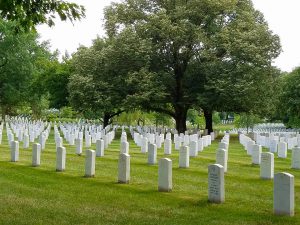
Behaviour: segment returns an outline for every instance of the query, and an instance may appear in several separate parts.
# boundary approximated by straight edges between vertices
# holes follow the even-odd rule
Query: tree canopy
[[[17,22],[16,30],[20,30],[20,26],[26,30],[34,29],[35,26],[39,24],[45,23],[52,27],[55,23],[54,21],[57,13],[61,20],[68,20],[72,21],[77,20],[85,16],[85,11],[84,7],[70,2],[59,0],[4,0],[0,0],[0,12],[1,18],[8,20],[13,20]]]
[[[48,58],[47,47],[44,43],[40,44],[37,41],[38,35],[34,32],[26,32],[28,33],[21,32],[16,35],[14,31],[16,26],[17,26],[15,22],[8,22],[0,19],[0,104],[2,111],[2,115],[13,113],[15,109],[25,103],[33,100],[37,93],[42,93],[35,88],[32,87],[39,87],[40,84],[35,83],[37,82],[40,73],[39,68],[39,62],[44,58]]]
[[[162,0],[126,0],[121,3],[113,3],[105,12],[107,35],[111,37],[121,35],[124,30],[129,28],[140,38],[150,44],[151,51],[149,67],[149,73],[145,79],[139,79],[143,84],[147,81],[148,85],[140,85],[139,94],[135,95],[144,109],[165,113],[173,117],[176,122],[176,127],[179,132],[186,131],[186,115],[189,108],[200,106],[211,116],[213,110],[220,108],[232,111],[236,109],[243,111],[249,111],[248,102],[262,100],[264,96],[257,98],[249,96],[263,82],[269,80],[272,75],[271,61],[278,56],[280,49],[279,38],[270,31],[261,13],[255,10],[250,0],[228,0],[224,1],[214,0],[192,0],[186,1]],[[249,101],[244,100],[249,97]]]
[[[78,110],[84,113],[92,115],[94,117],[102,117],[106,126],[114,116],[118,115],[126,109],[132,109],[131,105],[127,104],[127,95],[132,92],[133,87],[129,75],[143,69],[147,63],[148,59],[147,54],[149,50],[145,42],[137,38],[131,30],[128,30],[118,37],[110,39],[97,38],[90,48],[81,47],[73,57],[74,74],[71,76],[69,84],[70,100],[71,104]]]

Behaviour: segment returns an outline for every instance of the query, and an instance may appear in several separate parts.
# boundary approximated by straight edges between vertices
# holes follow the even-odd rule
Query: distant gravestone
[[[120,153],[124,153],[129,154],[129,142],[125,141],[122,141],[121,144],[120,149]]]
[[[19,142],[17,141],[12,141],[11,144],[11,161],[13,162],[17,162],[19,159]]]
[[[23,143],[23,147],[24,149],[28,149],[29,147],[29,135],[25,134],[24,136]]]
[[[168,158],[163,158],[159,160],[159,164],[158,179],[158,191],[165,192],[170,192],[172,189],[172,160]]]
[[[96,155],[94,150],[86,150],[85,168],[85,177],[94,177],[95,175],[95,157]]]
[[[276,140],[271,140],[270,143],[270,152],[275,153],[277,153],[278,145],[278,141]]]
[[[222,165],[217,164],[213,164],[208,166],[208,199],[210,202],[217,203],[221,203],[225,201],[224,173],[224,169]]]
[[[281,158],[286,158],[287,156],[287,143],[285,142],[279,142],[278,145],[278,157]]]
[[[253,146],[255,143],[255,141],[251,140],[249,142],[248,140],[246,147],[247,153],[248,155],[252,155]]]
[[[58,147],[62,147],[63,145],[63,138],[61,137],[57,137],[56,140],[56,150],[57,148]]]
[[[130,177],[130,155],[126,153],[122,153],[119,155],[118,170],[118,183],[129,183]]]
[[[143,137],[142,140],[141,152],[143,153],[147,153],[148,151],[148,139],[145,137]]]
[[[61,172],[65,170],[66,158],[66,148],[64,147],[57,147],[56,156],[56,171]]]
[[[292,149],[292,163],[291,167],[294,169],[300,169],[300,147],[296,147]]]
[[[189,147],[187,146],[183,146],[180,148],[179,157],[179,167],[182,168],[188,168],[189,166]]]
[[[41,145],[37,143],[35,143],[34,145],[33,143],[32,156],[32,166],[36,167],[39,166],[40,166],[40,162],[41,150]]]
[[[96,143],[96,156],[99,157],[103,157],[104,155],[104,142],[101,138],[100,140],[97,140]]]
[[[223,149],[228,150],[229,148],[229,147],[228,143],[224,142],[220,142],[219,145],[219,149]]]
[[[165,139],[164,146],[164,154],[166,155],[170,155],[172,151],[172,144],[171,139]]]
[[[281,172],[283,173],[279,173],[275,174],[274,179],[274,214],[279,215],[283,215],[294,216],[294,176],[288,173]]]
[[[196,157],[198,154],[198,142],[196,141],[191,141],[190,144],[190,151],[189,153],[190,157]]]
[[[85,142],[86,146],[85,144],[85,147],[91,147],[91,135],[86,135]]]
[[[157,148],[156,144],[149,144],[148,155],[148,164],[152,165],[156,164],[157,160]]]
[[[216,164],[219,164],[223,166],[224,170],[224,172],[227,172],[227,163],[226,150],[224,149],[218,149],[216,153]]]
[[[261,155],[262,149],[261,145],[254,144],[252,147],[252,164],[259,165],[261,162]]]
[[[82,139],[78,138],[80,139],[76,139],[75,141],[76,145],[76,153],[77,155],[81,155],[82,153],[82,146],[83,142],[82,144]]]
[[[261,153],[261,157],[260,172],[260,178],[263,179],[273,179],[274,175],[274,154],[269,152],[264,152],[266,153]]]
[[[198,152],[202,152],[204,147],[203,144],[203,138],[199,138],[198,141]]]

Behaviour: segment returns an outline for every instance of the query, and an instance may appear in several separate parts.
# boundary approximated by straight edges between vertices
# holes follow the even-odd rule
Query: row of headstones
[[[279,173],[275,175],[274,182],[274,213],[277,214],[294,216],[294,179],[293,175],[286,173]],[[210,202],[221,203],[225,201],[225,186],[224,173],[225,171],[223,166],[219,164],[208,165],[208,198]],[[159,160],[158,181],[158,191],[172,191],[172,159],[164,158]],[[126,153],[122,153],[119,155],[118,170],[118,183],[129,183],[130,179],[130,155]],[[94,150],[86,150],[85,171],[85,177],[93,177],[95,174],[95,160],[96,154]],[[65,147],[58,147],[56,154],[56,171],[64,171],[66,162],[66,151]],[[32,165],[35,166],[40,166],[41,144],[33,144]],[[18,161],[19,155],[19,150],[18,141],[13,141],[11,145],[11,161],[15,162]],[[225,145],[229,141],[229,137],[223,140],[222,140],[220,144],[224,143]],[[181,147],[181,149],[187,150],[187,147]]]
[[[39,142],[41,145],[42,150],[45,149],[45,144],[49,136],[51,129],[51,124],[49,124],[45,130],[35,132],[38,136]],[[17,139],[22,141],[23,143],[23,148],[25,149],[29,148],[29,146],[30,142],[34,142],[35,138],[35,136],[30,136],[26,131],[28,131],[29,130],[25,130],[25,132],[20,134],[23,136],[21,138],[19,132],[19,137],[17,134],[16,137]],[[12,142],[15,141],[15,136],[13,132],[10,128],[9,124],[7,122],[6,127],[8,144],[11,145]],[[40,132],[42,133],[37,133]]]
[[[30,142],[35,142],[35,139],[39,137],[41,133],[45,130],[45,126],[48,131],[50,126],[51,128],[51,124],[47,124],[41,123],[37,124],[33,123],[29,125],[22,124],[10,123],[7,122],[6,125],[7,136],[11,135],[11,141],[15,138],[19,141],[24,141],[24,139],[29,139]]]
[[[166,139],[164,139],[164,134],[159,134],[161,135],[156,134],[146,133],[144,136],[136,132],[135,132],[133,136],[134,141],[137,145],[141,147],[141,152],[145,154],[148,150],[148,145],[151,144],[156,144],[157,148],[161,148],[163,143],[164,145],[164,150],[165,154],[169,155],[172,151],[172,138],[171,133],[167,133],[166,135]],[[199,151],[203,151],[203,148],[208,146],[212,144],[210,143],[215,139],[214,134],[213,132],[211,135],[207,135],[202,137],[203,138],[198,138],[198,134],[190,135],[183,135],[174,134],[174,136],[175,150],[179,150],[181,146],[190,146],[191,150],[191,155],[193,156],[197,156],[197,152]],[[126,141],[127,141],[127,137],[125,132],[122,132],[121,138],[121,142]]]
[[[242,134],[240,136],[240,142],[244,147],[247,152],[247,154],[252,156],[252,160],[253,164],[259,164],[261,156],[262,146],[258,144],[255,144],[255,141],[248,137]],[[278,157],[281,158],[286,158],[287,156],[287,152],[288,148],[286,142],[280,142],[277,144],[275,143],[273,147],[271,144],[270,152],[273,153],[277,153]],[[299,147],[294,147],[292,150],[292,168],[300,168],[300,156],[298,152],[299,151]]]
[[[299,129],[291,129],[270,127],[271,128],[259,128],[251,129],[251,132],[260,133],[273,133],[290,134],[295,134],[299,133]],[[249,132],[250,131],[246,129],[248,128],[235,128],[233,129],[228,132],[234,134],[238,134],[242,133],[245,134]]]
[[[115,131],[113,130],[109,132],[100,139],[96,140],[96,148],[97,156],[104,156],[104,150],[108,148],[109,144],[111,144],[113,140],[115,137]],[[78,138],[73,141],[75,142],[74,144],[72,143],[69,145],[73,145],[75,144],[76,148],[76,154],[81,155],[83,150],[83,141],[82,137],[79,136]],[[55,138],[56,147],[62,147],[63,145],[63,138],[59,136],[57,136],[56,140]],[[86,140],[86,148],[91,147],[91,141],[87,142],[87,140],[91,140],[89,139]]]
[[[60,130],[62,131],[64,138],[69,144],[70,145],[75,145],[76,138],[77,139],[81,139],[83,142],[83,135],[84,133],[85,141],[85,147],[91,147],[91,144],[95,144],[97,140],[108,138],[104,135],[108,136],[111,134],[107,134],[111,128],[110,124],[109,126],[108,126],[104,129],[102,129],[102,125],[98,126],[91,125],[93,126],[78,127],[74,124],[66,128],[61,124],[60,126]],[[55,124],[54,127],[55,140],[56,140],[60,138],[60,133],[58,127]],[[115,126],[111,129],[116,130],[117,126]],[[110,139],[106,141],[107,143],[107,141],[111,142],[110,138],[107,139]],[[94,127],[91,130],[90,127]]]
[[[275,150],[279,142],[286,142],[287,144],[288,149],[291,149],[297,146],[300,146],[300,136],[299,134],[295,135],[283,134],[275,133],[277,134],[267,133],[261,133],[263,134],[257,133],[253,133],[253,139],[259,144],[267,148],[274,149],[275,147]]]
[[[262,152],[262,146],[257,144],[253,140],[249,140],[248,137],[244,137],[240,137],[241,143],[245,144],[245,139],[248,140],[246,147],[244,146],[246,151],[248,155],[251,155],[252,159],[252,164],[256,165],[260,165],[260,179],[274,179],[274,214],[280,214],[294,216],[294,176],[288,173],[283,172],[274,175],[274,154],[271,152]],[[300,169],[300,148],[293,148],[292,151],[292,163],[291,167],[295,169]],[[283,154],[286,157],[287,148],[286,143],[282,149],[279,144],[278,154],[279,156]],[[284,151],[284,153],[281,152]]]

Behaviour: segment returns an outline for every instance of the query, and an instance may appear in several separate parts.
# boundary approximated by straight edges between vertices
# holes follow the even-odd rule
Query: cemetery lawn
[[[6,134],[4,130],[2,146],[0,144],[0,224],[28,224],[32,225],[61,224],[83,224],[87,225],[98,224],[135,224],[139,225],[164,224],[172,225],[181,224],[217,224],[239,225],[244,224],[300,224],[300,171],[290,169],[291,154],[289,150],[287,159],[279,159],[275,156],[275,173],[284,171],[295,175],[295,217],[282,217],[273,215],[273,181],[259,179],[259,166],[252,166],[250,158],[239,143],[236,136],[232,137],[229,148],[228,172],[225,176],[225,204],[212,204],[207,201],[208,192],[207,169],[209,164],[215,163],[215,152],[218,144],[218,140],[196,157],[190,159],[190,169],[178,169],[178,151],[173,150],[172,154],[169,158],[173,159],[173,191],[169,193],[157,192],[158,165],[147,166],[147,155],[140,153],[140,149],[130,139],[131,171],[131,177],[130,184],[117,184],[118,158],[120,139],[116,139],[105,152],[105,157],[96,159],[96,176],[92,178],[83,178],[84,172],[85,157],[74,155],[75,147],[66,144],[67,153],[66,172],[55,172],[56,157],[53,130],[41,156],[41,167],[31,167],[31,143],[30,150],[23,150],[20,142],[20,160],[16,163],[10,162],[10,153],[7,143]],[[158,159],[164,157],[162,148],[158,152]],[[94,144],[92,149],[96,149]]]

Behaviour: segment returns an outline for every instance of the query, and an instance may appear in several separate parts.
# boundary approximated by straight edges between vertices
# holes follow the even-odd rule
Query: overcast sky
[[[290,72],[294,68],[300,65],[300,32],[299,28],[300,14],[300,0],[252,0],[256,9],[260,10],[264,15],[272,31],[280,36],[281,43],[283,51],[279,57],[273,63],[282,70]],[[50,40],[52,50],[58,49],[63,55],[66,50],[70,53],[74,52],[80,44],[87,46],[91,46],[91,40],[96,38],[97,34],[101,36],[104,34],[103,27],[103,8],[111,3],[113,0],[71,0],[86,7],[86,18],[74,23],[57,21],[55,27],[51,28],[45,25],[38,26],[38,30],[41,35],[41,40]]]

